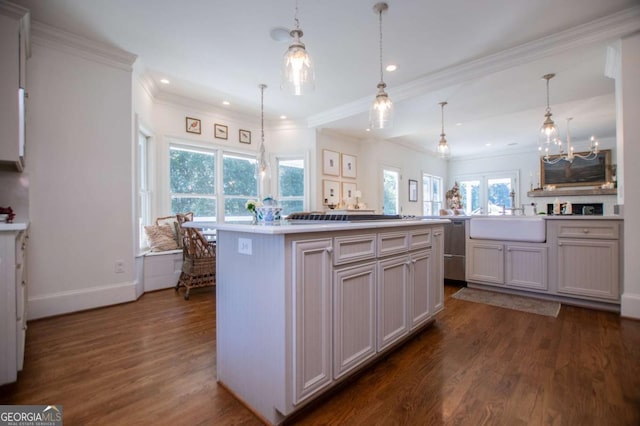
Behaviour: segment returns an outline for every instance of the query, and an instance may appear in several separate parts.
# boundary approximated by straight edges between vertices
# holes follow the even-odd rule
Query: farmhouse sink
[[[469,234],[471,239],[484,239],[514,241],[529,242],[544,242],[546,239],[546,223],[544,219],[539,217],[513,216],[496,216],[488,217],[472,217],[470,220]]]

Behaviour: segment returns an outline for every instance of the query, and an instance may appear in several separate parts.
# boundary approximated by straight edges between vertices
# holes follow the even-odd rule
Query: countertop
[[[270,225],[264,225],[260,224],[256,225],[209,222],[187,222],[181,225],[187,227],[215,229],[219,231],[232,231],[275,235],[300,233],[366,229],[374,229],[383,228],[443,224],[450,222],[448,218],[441,218],[437,219],[413,219],[385,220],[367,221],[322,223],[313,221],[291,223],[284,220],[278,224]]]
[[[0,232],[7,231],[18,231],[27,229],[29,224],[28,222],[17,222],[13,223],[0,223]]]

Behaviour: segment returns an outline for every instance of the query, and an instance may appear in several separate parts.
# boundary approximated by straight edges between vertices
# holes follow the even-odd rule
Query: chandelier
[[[315,86],[315,77],[313,68],[311,58],[307,52],[305,45],[300,39],[303,35],[303,31],[299,28],[298,11],[298,1],[296,0],[294,17],[295,27],[290,33],[292,40],[290,45],[285,53],[283,60],[281,89],[284,89],[297,96],[299,96],[306,92],[314,90]]]
[[[379,47],[380,69],[380,81],[377,86],[378,91],[370,110],[370,128],[381,129],[390,127],[392,123],[393,109],[393,104],[385,91],[386,85],[383,80],[382,40],[382,13],[388,9],[388,4],[383,2],[374,5],[374,10],[379,16]]]
[[[444,126],[444,106],[448,104],[448,102],[444,101],[438,104],[441,105],[442,115],[441,114],[442,120],[442,128],[440,136],[440,140],[438,144],[437,149],[438,155],[442,158],[447,158],[450,156],[450,152],[449,147],[447,141],[445,137]]]
[[[572,163],[575,158],[579,158],[585,160],[593,160],[597,159],[599,151],[599,143],[594,136],[591,137],[589,151],[584,153],[576,153],[572,144],[569,124],[573,118],[567,118],[567,131],[566,150],[565,152],[564,143],[558,138],[556,138],[556,144],[558,147],[558,154],[551,156],[548,147],[545,148],[545,153],[541,160],[548,164],[555,164],[561,161],[565,161]]]

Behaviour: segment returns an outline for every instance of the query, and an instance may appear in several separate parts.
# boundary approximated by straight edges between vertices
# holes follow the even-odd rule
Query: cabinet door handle
[[[438,232],[434,233],[434,236],[440,236],[441,234],[441,232]]]
[[[497,250],[501,252],[504,250],[501,248],[500,248]]]
[[[561,242],[559,242],[558,245],[561,246],[564,244]]]
[[[584,230],[583,228],[583,233],[586,234],[590,233],[589,232],[589,229],[585,228]]]
[[[333,252],[333,248],[331,247],[327,247],[326,250],[327,253],[331,254]]]

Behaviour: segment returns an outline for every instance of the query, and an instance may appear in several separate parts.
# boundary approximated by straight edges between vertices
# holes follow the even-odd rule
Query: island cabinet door
[[[376,354],[375,333],[376,325],[375,321],[376,305],[376,262],[368,262],[338,269],[334,273],[333,285],[334,309],[333,325],[334,363],[334,378],[337,379],[343,376]]]
[[[294,279],[293,304],[294,308],[292,329],[293,337],[293,370],[294,404],[300,403],[331,384],[332,378],[331,362],[332,356],[331,330],[332,316],[331,260],[332,239],[325,239],[293,241],[293,269]]]
[[[493,285],[504,285],[504,255],[503,244],[498,243],[484,242],[480,241],[476,242],[470,242],[467,246],[467,281],[476,281]]]
[[[411,263],[409,255],[403,255],[379,261],[378,266],[378,318],[377,343],[378,351],[383,350],[409,333],[408,295],[410,267]]]
[[[433,229],[432,248],[432,269],[429,282],[430,292],[431,315],[434,315],[439,312],[444,308],[444,227],[437,227]]]
[[[419,326],[428,320],[432,316],[430,297],[430,278],[432,274],[433,262],[430,249],[412,253],[410,259],[411,263],[410,270],[409,302],[411,308],[410,312],[411,318],[410,328],[413,329]]]

